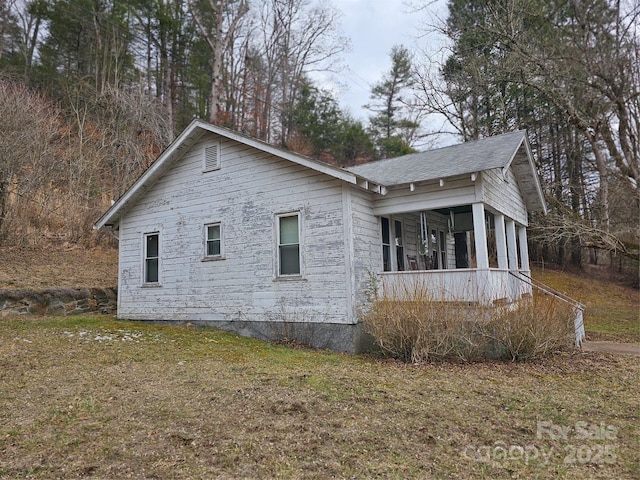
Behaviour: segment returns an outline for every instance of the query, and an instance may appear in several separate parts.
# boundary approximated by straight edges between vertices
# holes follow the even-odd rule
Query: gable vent
[[[204,152],[204,172],[208,171],[215,170],[220,168],[220,144],[216,142],[216,144],[205,147]]]

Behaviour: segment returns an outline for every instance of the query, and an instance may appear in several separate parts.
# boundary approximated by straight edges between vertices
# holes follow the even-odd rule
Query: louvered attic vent
[[[204,167],[203,169],[205,172],[220,169],[220,143],[215,143],[215,144],[205,147],[204,152]]]

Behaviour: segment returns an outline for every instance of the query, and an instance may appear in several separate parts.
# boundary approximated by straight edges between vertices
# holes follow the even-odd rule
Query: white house
[[[291,337],[317,346],[352,352],[362,350],[365,338],[358,315],[373,276],[379,278],[383,289],[390,292],[401,282],[421,281],[433,286],[434,298],[487,304],[513,302],[530,292],[530,285],[519,278],[529,273],[526,233],[528,212],[547,210],[525,132],[520,131],[463,144],[344,169],[286,151],[226,129],[196,120],[182,133],[122,197],[102,216],[93,228],[117,231],[119,238],[118,317],[125,319],[206,324],[261,338]]]

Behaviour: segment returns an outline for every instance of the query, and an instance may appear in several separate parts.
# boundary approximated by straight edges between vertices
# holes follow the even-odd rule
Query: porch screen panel
[[[394,223],[395,237],[396,256],[397,262],[397,271],[405,271],[404,250],[402,228],[402,223],[396,220]]]

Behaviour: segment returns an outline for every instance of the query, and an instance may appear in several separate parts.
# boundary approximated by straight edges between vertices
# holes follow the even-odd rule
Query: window
[[[278,216],[278,276],[301,275],[299,220],[299,213],[294,214]]]
[[[215,143],[204,148],[203,163],[203,171],[206,172],[216,170],[220,168],[220,142]]]
[[[402,229],[402,223],[397,220],[394,222],[395,242],[396,251],[397,267],[397,271],[405,271],[404,252],[403,240]]]
[[[159,233],[150,233],[144,235],[144,283],[159,283]]]
[[[391,271],[391,253],[390,232],[390,228],[389,219],[381,216],[382,239],[383,261],[383,271]]]
[[[222,234],[221,228],[222,228],[220,223],[205,225],[205,245],[206,243],[205,256],[208,257],[222,257]]]

